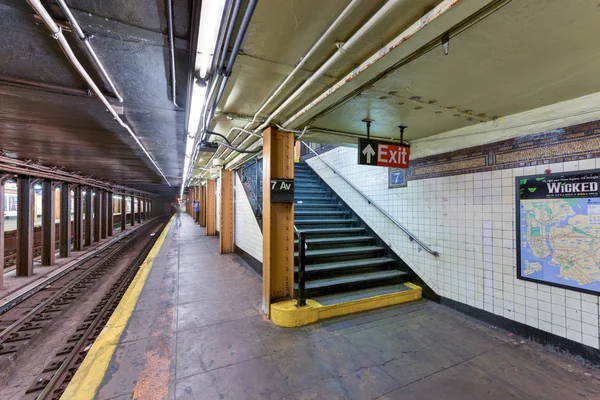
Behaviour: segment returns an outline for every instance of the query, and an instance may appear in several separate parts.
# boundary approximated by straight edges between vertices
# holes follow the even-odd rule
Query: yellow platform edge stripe
[[[270,313],[271,320],[278,326],[287,327],[296,327],[310,324],[325,319],[379,308],[414,301],[422,298],[422,288],[417,285],[410,283],[405,283],[410,289],[405,291],[392,293],[331,305],[323,305],[313,300],[307,299],[307,307],[296,308],[296,300],[285,301],[271,304]]]
[[[93,399],[104,377],[122,334],[132,314],[150,271],[168,233],[172,222],[172,218],[166,226],[150,251],[116,309],[92,346],[78,370],[61,397],[61,400],[82,400]]]

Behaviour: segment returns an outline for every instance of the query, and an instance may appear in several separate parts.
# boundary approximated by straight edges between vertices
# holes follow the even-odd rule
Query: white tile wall
[[[360,216],[437,294],[599,349],[599,321],[598,297],[516,279],[514,177],[543,172],[547,169],[558,172],[600,167],[600,160],[588,160],[411,181],[406,188],[388,189],[388,168],[356,165],[356,149],[341,147],[322,154],[325,159],[424,243],[441,253],[439,258],[434,257],[409,240],[405,234],[316,157],[308,160],[309,164]]]
[[[237,172],[235,175],[235,219],[234,223],[235,229],[235,244],[241,249],[245,251],[260,262],[263,262],[263,236],[252,210],[251,206]]]

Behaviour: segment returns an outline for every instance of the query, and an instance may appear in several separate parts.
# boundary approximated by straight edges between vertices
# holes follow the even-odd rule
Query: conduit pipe
[[[428,13],[417,21],[395,38],[389,43],[366,60],[359,66],[346,76],[311,102],[300,111],[286,121],[282,126],[287,126],[309,110],[317,105],[332,93],[336,91],[367,69],[374,63],[388,54],[402,43],[407,40],[431,22],[460,2],[462,0],[444,0]],[[291,101],[286,101],[274,112],[270,118],[265,121],[261,126],[256,129],[257,131],[265,128],[270,123],[271,117],[280,112]],[[396,3],[396,1],[391,0],[371,18],[368,23],[378,15],[380,19],[382,16],[379,11],[392,3]],[[244,145],[250,138],[248,138],[237,147],[245,148]],[[342,48],[344,48],[351,41],[355,42],[352,37]],[[231,157],[225,158],[225,163],[231,161]],[[293,94],[288,100],[297,97]],[[304,85],[296,92],[301,90]]]
[[[284,110],[295,100],[302,94],[336,62],[346,53],[390,12],[393,8],[405,0],[389,0],[363,25],[342,45],[338,47],[338,50],[324,63],[293,93],[276,109],[268,117],[255,131],[259,132],[266,128],[274,118]],[[238,147],[243,147],[250,138],[246,138]]]
[[[61,9],[66,16],[79,39],[83,42],[85,48],[89,55],[92,59],[102,76],[118,100],[118,101],[122,103],[123,99],[114,84],[108,73],[91,45],[89,36],[84,33],[65,1],[66,0],[57,0],[58,3]]]
[[[168,30],[170,53],[171,82],[172,101],[175,107],[179,107],[176,100],[176,78],[175,55],[174,40],[173,23],[172,0],[168,0],[167,4],[168,24]],[[60,2],[64,2],[64,0],[59,0]]]
[[[247,133],[253,136],[257,136],[258,129],[251,131],[247,131],[256,121],[261,112],[276,98],[295,76],[302,67],[307,63],[309,59],[323,43],[327,41],[331,35],[340,25],[356,8],[360,4],[362,0],[352,0],[327,29],[311,47],[285,79],[275,90],[271,95],[260,107],[255,114],[251,122],[247,123],[243,128],[232,127],[226,136],[228,136],[235,130],[240,130],[240,133],[230,142],[234,143],[242,133]],[[223,151],[222,155],[227,151]]]
[[[127,131],[164,179],[170,187],[171,185],[161,169],[154,160],[129,126],[122,120],[84,68],[75,55],[61,30],[41,3],[40,0],[27,0],[27,2],[34,10],[38,14],[52,34],[52,37],[56,40],[68,59],[80,75],[96,94],[117,122]]]

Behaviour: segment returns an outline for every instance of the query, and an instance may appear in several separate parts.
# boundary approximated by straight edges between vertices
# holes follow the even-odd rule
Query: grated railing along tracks
[[[164,223],[154,230],[152,237],[124,272],[80,325],[72,336],[68,338],[64,347],[56,353],[53,359],[26,392],[24,399],[59,399],[83,361],[87,352],[110,318],[143,262],[162,231]]]
[[[128,236],[104,249],[91,258],[84,261],[70,272],[24,300],[14,305],[0,315],[0,370],[18,357],[18,353],[47,326],[59,317],[73,302],[78,300],[85,291],[97,282],[112,267],[116,264],[117,259],[135,243],[151,226],[148,225],[132,236]]]

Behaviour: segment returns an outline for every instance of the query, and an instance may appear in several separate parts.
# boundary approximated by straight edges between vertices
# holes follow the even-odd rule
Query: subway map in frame
[[[600,295],[600,170],[591,171],[516,177],[517,235],[517,278]]]

